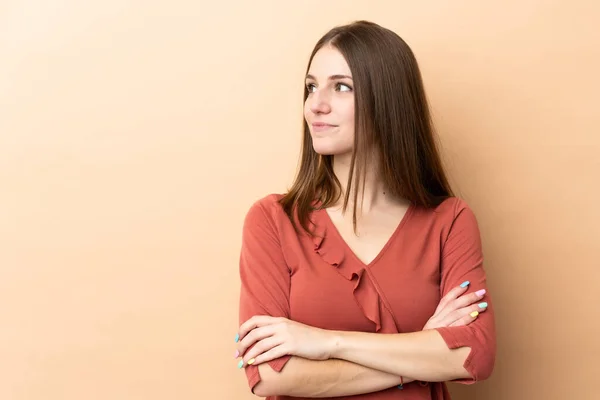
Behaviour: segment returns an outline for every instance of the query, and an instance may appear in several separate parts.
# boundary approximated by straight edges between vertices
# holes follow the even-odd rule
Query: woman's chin
[[[352,152],[352,149],[345,146],[336,145],[332,143],[318,143],[318,141],[313,141],[313,148],[315,152],[323,156],[328,155],[340,155]]]

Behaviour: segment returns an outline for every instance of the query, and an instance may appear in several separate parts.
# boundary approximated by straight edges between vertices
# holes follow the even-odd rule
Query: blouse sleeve
[[[488,306],[486,310],[480,313],[476,320],[465,326],[436,328],[450,349],[470,346],[471,350],[464,364],[464,368],[469,372],[472,378],[455,380],[455,382],[470,384],[486,379],[490,376],[494,368],[496,348],[496,339],[493,307],[486,282],[486,274],[483,267],[483,261],[482,246],[478,224],[474,212],[460,199],[454,209],[454,217],[442,249],[441,274],[441,291],[442,297],[450,290],[465,281],[470,281],[469,292],[486,289],[486,293],[481,301],[487,302]]]
[[[239,313],[239,323],[241,324],[253,316],[258,315],[290,318],[289,308],[290,271],[284,259],[282,249],[279,241],[275,222],[273,215],[275,208],[264,204],[264,200],[255,203],[247,213],[243,225],[241,251],[239,263],[239,270],[241,282]],[[251,392],[261,380],[257,365],[248,365],[244,368]],[[280,372],[291,356],[284,356],[273,360],[267,363],[273,370]]]

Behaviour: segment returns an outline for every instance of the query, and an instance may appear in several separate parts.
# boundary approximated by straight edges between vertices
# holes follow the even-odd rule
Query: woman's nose
[[[331,110],[330,100],[326,94],[322,92],[314,92],[309,100],[310,102],[310,109],[313,113],[318,114],[329,113]]]

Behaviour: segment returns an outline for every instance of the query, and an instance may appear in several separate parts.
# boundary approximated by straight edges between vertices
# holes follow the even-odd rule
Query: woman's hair
[[[433,126],[420,71],[412,50],[397,34],[372,22],[366,21],[357,21],[347,25],[335,27],[325,34],[316,44],[309,59],[307,74],[316,51],[327,45],[333,46],[343,55],[349,66],[354,81],[355,123],[354,143],[346,193],[344,197],[343,210],[347,209],[350,193],[354,196],[353,222],[356,230],[356,209],[358,190],[351,190],[353,184],[357,188],[363,187],[365,172],[373,151],[377,154],[378,174],[393,196],[406,199],[417,206],[433,207],[453,195],[436,146]],[[304,119],[302,151],[297,175],[289,191],[280,199],[280,203],[296,229],[295,216],[304,230],[309,232],[308,217],[318,203],[318,208],[325,208],[337,203],[343,190],[333,171],[333,155],[319,155],[313,148],[311,135],[307,123]],[[309,91],[305,87],[304,94],[305,102]]]

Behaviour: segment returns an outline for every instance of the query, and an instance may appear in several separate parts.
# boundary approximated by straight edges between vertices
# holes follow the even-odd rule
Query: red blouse
[[[411,205],[397,228],[376,258],[367,265],[359,260],[344,241],[325,210],[314,211],[311,216],[317,235],[313,238],[303,233],[297,234],[278,201],[282,195],[271,194],[254,203],[245,217],[240,262],[241,293],[240,300],[240,324],[254,315],[280,316],[323,329],[387,333],[402,333],[420,331],[434,312],[441,298],[451,289],[465,281],[470,281],[469,292],[487,288],[479,229],[475,215],[464,201],[455,197],[449,198],[433,209]],[[475,321],[466,326],[437,329],[450,349],[467,346],[472,349],[463,366],[474,378],[457,381],[468,384],[488,378],[494,367],[496,344],[493,308],[488,291],[484,297],[489,306]],[[382,391],[336,399],[374,400],[395,399],[450,399],[445,383],[410,382],[401,391],[395,387]],[[257,365],[249,365],[245,369],[250,389],[261,380]],[[281,371],[290,357],[285,356],[268,363],[274,370]],[[281,400],[291,398],[286,396],[275,396],[268,399]]]

